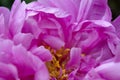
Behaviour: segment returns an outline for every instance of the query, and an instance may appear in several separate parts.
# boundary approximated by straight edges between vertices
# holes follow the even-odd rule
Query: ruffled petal
[[[29,14],[27,14],[27,17],[35,15],[41,12],[42,12],[55,15],[56,17],[61,18],[67,17],[70,15],[68,13],[63,10],[59,9],[60,8],[50,7],[46,7],[42,5],[39,5],[41,4],[37,2],[33,2],[27,5],[27,12],[29,12]]]
[[[55,0],[38,0],[40,4],[48,7],[56,7],[62,10],[63,10],[72,16],[72,21],[76,21],[75,20],[77,16],[78,11],[75,3],[71,0],[66,0],[62,1],[62,0],[61,1]]]
[[[79,21],[87,19],[94,20],[98,20],[99,19],[104,20],[111,21],[111,13],[109,8],[107,4],[107,0],[88,0],[90,1],[86,0],[81,0],[79,10],[77,21],[79,22]]]

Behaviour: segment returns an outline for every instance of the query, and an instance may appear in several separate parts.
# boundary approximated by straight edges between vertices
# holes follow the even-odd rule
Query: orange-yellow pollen
[[[46,63],[48,69],[50,74],[51,79],[54,78],[56,78],[58,80],[69,80],[67,79],[68,77],[68,73],[65,68],[65,66],[68,60],[69,60],[69,55],[68,57],[70,50],[71,49],[64,49],[63,47],[58,50],[51,49],[50,47],[45,47],[51,52],[53,59],[51,61],[47,62]]]

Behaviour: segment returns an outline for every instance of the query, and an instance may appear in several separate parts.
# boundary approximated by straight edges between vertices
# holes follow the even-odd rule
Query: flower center
[[[46,63],[47,67],[49,71],[50,75],[51,78],[49,79],[57,78],[55,79],[60,80],[67,80],[68,76],[68,71],[66,71],[65,66],[68,60],[69,60],[69,55],[68,57],[70,50],[71,49],[64,49],[63,47],[58,50],[51,49],[50,47],[45,47],[49,50],[50,50],[51,53],[53,58],[51,61],[47,62]]]

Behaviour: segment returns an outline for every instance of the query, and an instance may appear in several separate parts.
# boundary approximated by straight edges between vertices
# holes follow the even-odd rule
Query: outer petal
[[[10,17],[9,26],[10,32],[12,35],[12,36],[19,32],[21,32],[22,27],[25,19],[25,13],[26,15],[25,10],[26,6],[25,2],[21,3],[20,0],[15,0],[15,1],[11,10]],[[21,13],[22,11],[22,15]]]
[[[6,80],[19,80],[18,75],[18,74],[17,70],[15,66],[11,64],[7,64],[3,63],[0,62],[0,80],[3,80],[1,79]]]
[[[9,9],[4,7],[0,7],[0,15],[3,14],[5,21],[5,25],[7,26],[9,20],[10,14],[10,13]]]
[[[0,34],[4,34],[5,33],[5,29],[4,16],[3,15],[0,15]]]
[[[77,21],[79,22],[79,21],[87,19],[94,20],[95,19],[96,20],[100,19],[104,20],[111,21],[111,13],[109,8],[107,4],[107,0],[88,0],[90,1],[86,0],[81,0],[79,10]]]
[[[33,2],[27,5],[27,11],[30,13],[26,16],[32,16],[37,14],[41,12],[48,13],[49,14],[53,14],[57,17],[59,18],[68,17],[70,15],[68,13],[63,10],[59,9],[60,8],[50,7],[46,7],[42,5],[41,5],[37,2]]]
[[[111,33],[114,34],[115,30],[113,26],[113,25],[106,21],[100,20],[86,20],[82,22],[77,26],[76,26],[74,30],[76,32],[73,32],[72,37],[73,35],[72,40],[73,44],[74,42],[73,46],[77,46],[82,48],[84,50],[86,50],[84,51],[91,49],[89,50],[93,50],[96,45],[96,47],[102,44],[104,45],[104,43],[102,42],[107,41],[105,40],[109,37],[108,36],[110,37],[114,35],[109,34],[107,33]]]
[[[111,32],[115,32],[115,29],[113,25],[109,22],[104,20],[85,20],[80,23],[79,24],[77,27],[74,27],[74,31],[78,31],[82,29],[89,28],[94,28],[94,27],[102,29],[102,27],[104,31],[105,30]]]
[[[40,4],[48,7],[56,7],[67,12],[71,15],[72,15],[72,21],[76,21],[75,20],[77,16],[78,11],[76,7],[76,4],[71,0],[59,0],[61,1],[55,0],[37,0],[40,2],[38,3],[42,3]]]
[[[83,80],[107,80],[102,78],[101,77],[94,69],[93,69],[90,71],[89,71]]]
[[[0,39],[0,61],[7,63],[8,63],[12,60],[12,56],[11,49],[12,51],[13,42],[9,40]]]
[[[120,38],[120,16],[119,16],[112,22],[116,29],[116,32],[119,38]]]
[[[10,12],[7,8],[3,7],[0,7],[0,35],[1,33],[3,37],[10,37],[9,33],[8,32],[8,24],[10,13]]]
[[[107,63],[103,64],[95,69],[96,72],[98,72],[98,74],[102,76],[104,79],[109,80],[119,80],[120,78],[120,74],[117,74],[120,72],[120,68],[118,67],[120,67],[120,63],[108,62],[110,63]]]
[[[27,52],[25,48],[20,45],[16,46],[12,48],[13,57],[13,61],[12,61],[15,66],[16,64],[16,68],[17,66],[19,73],[19,75],[21,78],[22,79],[28,80],[26,79],[32,80],[36,79],[36,75],[38,78],[38,74],[39,72],[39,76],[40,78],[38,79],[43,79],[48,80],[49,79],[49,75],[45,65],[39,58],[28,52]],[[42,76],[43,74],[41,73],[44,73],[44,76]]]

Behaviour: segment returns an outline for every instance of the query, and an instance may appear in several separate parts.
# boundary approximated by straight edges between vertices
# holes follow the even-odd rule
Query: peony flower
[[[116,22],[111,23],[111,12],[107,4],[107,0],[69,0],[60,1],[54,0],[41,0],[35,1],[27,4],[23,1],[21,4],[20,0],[15,0],[15,1],[10,12],[5,8],[0,8],[0,21],[1,19],[0,26],[0,50],[0,65],[6,67],[0,67],[1,73],[0,72],[1,79],[16,80],[88,80],[103,79],[99,74],[99,72],[103,71],[103,74],[105,69],[101,67],[109,65],[106,61],[110,60],[114,63],[114,59],[118,54],[120,39],[119,41],[118,31],[116,31]],[[117,64],[113,64],[105,71],[108,72],[113,67]],[[111,76],[113,74],[106,74],[105,77]],[[114,79],[112,76],[112,80],[117,79],[118,74]],[[91,79],[91,73],[95,77]],[[4,69],[8,70],[9,72],[4,71]],[[105,79],[110,79],[109,77]]]

